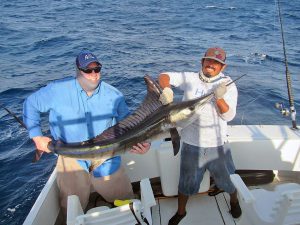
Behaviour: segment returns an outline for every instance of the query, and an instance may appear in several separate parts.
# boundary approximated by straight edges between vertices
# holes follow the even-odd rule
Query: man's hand
[[[129,151],[132,153],[141,154],[145,154],[150,149],[151,143],[145,142],[141,143],[136,144],[138,145],[133,146],[131,150]]]
[[[219,85],[214,91],[214,94],[216,99],[223,99],[224,96],[227,91],[227,87],[225,82],[224,82],[220,84]]]
[[[48,149],[47,145],[48,147],[48,144],[51,140],[51,138],[43,136],[38,136],[31,139],[33,140],[35,144],[37,149],[41,151],[49,153],[52,152]]]
[[[166,86],[163,90],[163,91],[159,98],[160,102],[164,105],[166,105],[172,102],[173,102],[174,94],[171,88],[167,87]]]

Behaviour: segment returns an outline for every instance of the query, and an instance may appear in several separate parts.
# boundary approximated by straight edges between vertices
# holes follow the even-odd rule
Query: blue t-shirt
[[[27,98],[24,103],[23,114],[23,120],[28,129],[30,138],[43,135],[41,130],[40,121],[40,112],[49,112],[49,124],[51,133],[54,139],[68,143],[85,141],[94,137],[100,134],[106,129],[127,116],[129,112],[125,99],[121,92],[112,86],[102,81],[92,95],[88,96],[82,88],[75,77],[70,77],[54,81],[34,93]],[[105,173],[100,172],[98,173],[108,175],[117,170],[120,166],[121,161],[119,156],[109,159],[99,167],[102,171],[109,171]]]

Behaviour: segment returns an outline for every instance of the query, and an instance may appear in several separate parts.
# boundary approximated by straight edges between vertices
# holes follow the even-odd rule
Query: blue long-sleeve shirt
[[[40,89],[28,97],[24,102],[23,115],[23,120],[28,129],[30,138],[43,135],[41,130],[40,121],[40,112],[49,112],[49,124],[51,134],[55,140],[60,140],[67,143],[79,142],[87,140],[96,136],[115,123],[121,120],[129,114],[129,110],[124,97],[120,91],[108,84],[102,81],[92,95],[88,96],[82,88],[75,77],[67,78],[55,81]],[[115,164],[120,164],[120,157],[115,157],[110,160]]]

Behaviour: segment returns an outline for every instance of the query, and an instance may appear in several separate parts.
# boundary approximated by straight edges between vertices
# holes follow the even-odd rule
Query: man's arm
[[[221,99],[217,99],[216,102],[217,108],[218,106],[219,111],[221,114],[225,113],[229,111],[229,107],[225,100],[222,98]]]
[[[235,116],[236,112],[237,99],[237,95],[238,95],[236,86],[234,84],[230,84],[233,86],[228,87],[226,86],[226,82],[222,82],[214,91],[214,93],[216,100],[216,105],[220,114],[220,115],[224,120],[228,121],[232,120]]]
[[[218,108],[220,113],[222,114],[228,112],[229,108],[229,106],[224,99],[224,95],[225,95],[227,91],[227,87],[225,82],[223,82],[214,90],[214,94],[216,99],[216,104]]]
[[[130,113],[127,105],[125,99],[126,98],[122,95],[120,100],[118,104],[117,112],[118,114],[118,118],[116,118],[117,122],[118,122],[123,119],[127,117]]]
[[[34,142],[36,146],[36,149],[40,150],[44,152],[50,153],[51,152],[48,148],[48,145],[51,140],[51,138],[44,136],[35,136],[37,137],[33,137],[32,139]]]
[[[163,74],[160,74],[158,79],[159,83],[160,86],[163,90],[162,94],[161,94],[159,99],[163,105],[166,105],[172,102],[173,102],[174,96],[174,94],[171,88],[170,82],[170,78],[168,74],[165,73],[161,73]]]
[[[164,73],[163,73],[159,75],[158,80],[160,87],[163,89],[167,87],[171,88],[169,87],[171,87],[170,82],[170,78],[168,74]]]
[[[44,152],[49,152],[51,151],[47,148],[48,144],[51,140],[49,137],[43,136],[40,123],[41,120],[40,115],[41,112],[45,112],[49,110],[49,104],[51,100],[51,95],[49,86],[42,88],[28,97],[25,101],[23,105],[23,120],[26,125],[27,128],[29,133],[29,137],[32,139],[36,146],[36,149],[40,150]]]

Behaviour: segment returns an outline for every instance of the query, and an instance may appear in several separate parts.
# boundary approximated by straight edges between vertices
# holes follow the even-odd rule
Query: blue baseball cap
[[[78,68],[87,68],[87,66],[91,63],[95,62],[99,64],[100,66],[101,64],[95,55],[91,52],[87,50],[83,50],[85,51],[81,51],[76,58],[76,64]]]

